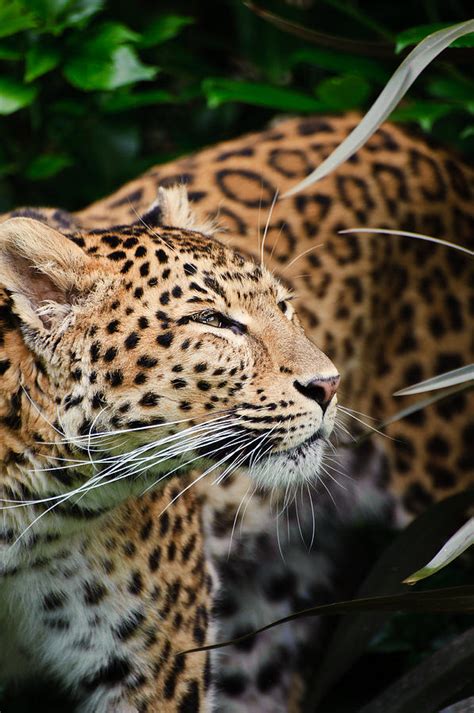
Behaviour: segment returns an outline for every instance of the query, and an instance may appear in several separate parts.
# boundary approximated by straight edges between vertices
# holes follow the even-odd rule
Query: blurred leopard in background
[[[337,462],[323,447],[335,424],[338,378],[340,402],[356,420],[367,414],[381,422],[412,400],[391,397],[397,389],[472,361],[468,321],[472,313],[473,269],[466,256],[444,247],[398,237],[338,234],[343,229],[360,226],[411,230],[473,246],[472,171],[452,154],[386,124],[353,158],[317,186],[272,206],[276,192],[283,193],[317,166],[356,125],[357,116],[290,119],[262,133],[250,135],[153,169],[112,196],[72,215],[57,209],[18,209],[2,227],[2,340],[0,345],[2,441],[2,497],[14,505],[28,500],[30,506],[5,510],[1,549],[0,617],[5,606],[21,605],[8,619],[0,668],[14,678],[27,670],[53,676],[76,694],[80,711],[123,711],[288,710],[299,696],[293,673],[303,631],[282,630],[215,657],[212,668],[204,655],[176,656],[178,652],[213,638],[214,626],[208,623],[210,602],[221,639],[327,597],[337,565],[337,549],[328,533],[341,522],[378,515],[399,524],[434,501],[473,484],[467,393],[456,394],[385,428],[391,440],[374,435],[363,449],[340,448]],[[343,472],[349,476],[335,511],[321,487]],[[275,512],[290,503],[287,529],[298,536],[281,543]],[[301,546],[298,530],[311,539],[310,554]],[[156,482],[168,472],[174,476],[160,488]],[[214,569],[222,585],[216,596]]]

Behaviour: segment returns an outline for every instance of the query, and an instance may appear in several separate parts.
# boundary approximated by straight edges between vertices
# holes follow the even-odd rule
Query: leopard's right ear
[[[156,199],[138,221],[147,227],[171,227],[194,231],[211,236],[219,229],[215,221],[210,219],[202,220],[190,202],[186,186],[181,184],[177,184],[170,187],[159,187]]]
[[[23,323],[34,329],[47,330],[68,314],[77,298],[91,290],[97,277],[96,262],[71,240],[57,231],[38,221],[27,218],[11,218],[0,225],[0,286],[9,291],[14,303],[14,308]]]

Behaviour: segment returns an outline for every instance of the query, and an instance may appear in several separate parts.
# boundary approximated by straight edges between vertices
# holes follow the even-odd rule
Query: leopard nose
[[[340,381],[340,377],[338,374],[330,377],[316,377],[305,383],[295,380],[294,383],[295,389],[305,396],[317,402],[324,413],[337,390]]]

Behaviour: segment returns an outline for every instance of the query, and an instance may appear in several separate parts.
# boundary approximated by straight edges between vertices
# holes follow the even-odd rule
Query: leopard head
[[[136,224],[66,236],[34,220],[14,217],[0,226],[0,281],[17,327],[5,335],[12,372],[1,388],[6,402],[15,392],[21,412],[20,425],[10,436],[10,449],[22,449],[32,462],[26,487],[35,493],[78,491],[87,506],[112,502],[198,465],[211,479],[221,479],[240,466],[246,466],[260,487],[279,487],[316,478],[324,447],[334,425],[338,374],[333,364],[305,335],[286,287],[262,265],[220,243],[192,214],[183,188],[161,192],[158,203]],[[52,456],[70,461],[65,465],[51,460]],[[39,467],[46,456],[50,467]]]

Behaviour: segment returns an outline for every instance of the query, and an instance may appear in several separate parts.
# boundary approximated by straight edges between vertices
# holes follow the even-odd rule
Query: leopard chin
[[[326,442],[323,438],[311,438],[302,444],[287,451],[279,451],[268,456],[249,468],[249,474],[256,482],[259,487],[266,490],[279,490],[294,486],[298,487],[307,483],[314,482],[318,479]]]

